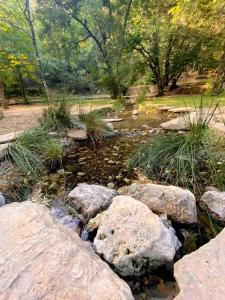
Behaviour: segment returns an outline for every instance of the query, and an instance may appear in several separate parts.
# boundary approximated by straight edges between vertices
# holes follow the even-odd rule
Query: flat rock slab
[[[169,112],[174,113],[184,113],[191,112],[195,111],[195,108],[191,107],[180,107],[176,108],[172,108],[168,110]]]
[[[87,135],[86,130],[82,129],[72,129],[68,131],[67,136],[70,138],[72,138],[76,140],[85,140],[87,139]]]
[[[124,120],[123,118],[106,118],[108,119],[104,119],[102,120],[106,123],[116,122],[120,122]]]
[[[157,107],[158,110],[161,111],[167,111],[174,108],[175,107],[169,106],[165,106],[161,107]]]
[[[17,139],[23,132],[24,131],[20,131],[16,132],[13,132],[8,134],[0,135],[0,144],[5,144],[13,141]]]
[[[0,275],[0,299],[25,299],[41,299],[92,300],[96,300],[100,299],[105,300],[134,300],[131,291],[127,284],[116,275],[105,262],[102,261],[94,252],[89,243],[81,241],[78,235],[71,230],[60,224],[56,224],[51,216],[49,211],[45,206],[27,201],[22,203],[14,203],[0,208],[0,238],[1,244]]]
[[[177,131],[182,130],[186,130],[188,129],[188,125],[189,125],[188,119],[186,119],[183,117],[178,117],[180,118],[175,118],[166,122],[160,124],[160,128],[161,127],[166,130],[172,130]]]
[[[179,294],[175,298],[174,300],[213,300],[211,299],[220,300],[225,300],[225,230],[224,228],[223,231],[208,243],[200,248],[196,251],[190,254],[185,256],[175,264],[174,273],[176,279],[180,290]]]
[[[212,122],[210,125],[210,128],[219,135],[224,136],[225,134],[225,124],[223,123],[216,122]]]

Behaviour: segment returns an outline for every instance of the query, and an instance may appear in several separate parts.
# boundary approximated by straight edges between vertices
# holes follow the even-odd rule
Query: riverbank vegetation
[[[3,95],[19,95],[23,97],[25,104],[29,101],[31,95],[44,95],[49,102],[55,99],[53,91],[58,91],[62,94],[87,94],[110,93],[113,99],[123,96],[130,85],[152,85],[157,87],[155,93],[160,96],[169,91],[176,91],[180,84],[179,81],[187,71],[198,72],[197,80],[203,79],[202,90],[209,93],[218,94],[222,92],[224,81],[224,4],[220,0],[212,1],[158,1],[128,0],[123,2],[117,1],[67,1],[43,0],[33,1],[12,0],[1,2],[0,21],[1,28],[0,35],[1,42],[0,65],[1,102],[5,101]]]

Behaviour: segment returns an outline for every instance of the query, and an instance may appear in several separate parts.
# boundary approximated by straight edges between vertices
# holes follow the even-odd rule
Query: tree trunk
[[[31,37],[34,51],[38,67],[39,71],[39,76],[46,95],[47,99],[50,104],[51,100],[48,90],[48,87],[46,82],[44,76],[43,68],[41,58],[40,56],[36,38],[35,30],[34,29],[33,22],[31,14],[30,5],[30,1],[28,0],[26,0],[25,4],[26,8],[25,12],[24,13],[31,33]]]
[[[165,84],[164,86],[164,80],[159,76],[161,75],[157,74],[156,79],[157,80],[158,92],[157,96],[163,96],[164,94],[164,88]]]
[[[23,78],[22,74],[19,64],[16,69],[17,69],[17,72],[20,86],[21,94],[23,98],[25,104],[28,104],[28,100],[26,96],[26,94]]]
[[[0,83],[0,101],[3,108],[3,109],[7,109],[8,107],[5,97],[4,89],[4,85],[1,81]]]
[[[172,91],[178,88],[177,83],[178,78],[172,78],[172,82],[170,87],[169,90]]]

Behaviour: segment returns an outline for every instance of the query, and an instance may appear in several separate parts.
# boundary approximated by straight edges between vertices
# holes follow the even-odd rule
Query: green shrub
[[[121,97],[119,98],[118,99],[113,101],[113,109],[114,111],[118,111],[123,110],[126,106],[127,105],[126,100],[126,99]]]
[[[221,172],[215,171],[215,163],[212,162],[212,157],[216,157],[217,152],[211,141],[212,134],[208,127],[208,125],[218,105],[217,104],[206,112],[203,108],[203,106],[200,106],[197,113],[197,119],[189,121],[189,132],[182,134],[167,134],[163,136],[158,136],[149,143],[139,148],[139,149],[129,161],[130,166],[139,168],[147,177],[165,181],[168,183],[198,189],[201,181],[205,180],[207,176],[211,175],[211,179],[215,176],[215,180],[225,180],[225,174]]]
[[[146,88],[142,88],[142,90],[141,88],[137,96],[137,103],[139,104],[143,103],[146,99],[146,96],[147,92]]]
[[[22,145],[16,142],[13,143],[13,144],[8,147],[5,157],[8,161],[16,165],[19,169],[24,175],[27,175],[34,179],[38,179],[45,170],[43,159],[38,155]]]
[[[4,115],[2,111],[0,111],[0,119],[1,121],[4,117]]]
[[[70,110],[71,108],[66,101],[60,101],[59,103],[50,105],[46,108],[43,111],[40,121],[41,126],[46,129],[57,130],[63,130],[68,128],[72,128],[74,123],[73,122],[73,118]]]
[[[110,131],[106,124],[101,118],[101,117],[98,112],[94,111],[91,111],[86,113],[82,112],[79,113],[79,118],[80,122],[84,124],[85,126],[88,138],[95,144],[99,142],[102,138],[103,134],[108,131]]]
[[[217,186],[220,190],[224,191],[225,189],[225,139],[221,137],[217,138],[219,137],[212,136],[210,144],[211,144],[211,152],[208,156],[208,164],[211,175],[212,181],[213,184]]]
[[[44,160],[45,161],[52,166],[54,166],[58,164],[59,162],[61,166],[62,161],[63,147],[59,143],[52,139],[52,140],[45,142],[42,146],[42,156]]]
[[[46,163],[50,163],[52,165],[57,162],[61,162],[62,152],[62,146],[55,141],[52,137],[50,137],[46,131],[41,128],[32,129],[25,132],[14,142],[9,146],[6,152],[5,159],[14,164],[19,168],[24,175],[27,175],[36,180],[42,176],[46,171]]]

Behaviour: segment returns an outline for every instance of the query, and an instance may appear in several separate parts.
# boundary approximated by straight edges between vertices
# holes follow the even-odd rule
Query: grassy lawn
[[[83,99],[76,97],[74,98],[70,96],[63,98],[56,98],[51,101],[55,103],[56,103],[64,99],[69,103],[73,105],[88,105],[99,106],[103,105],[112,104],[113,102],[111,99],[107,98],[94,99],[86,98],[88,99],[82,98]],[[42,104],[47,103],[46,99],[45,99],[42,97],[28,97],[29,104],[33,104],[38,103]],[[24,102],[22,98],[17,98],[16,101],[21,104],[24,104]]]
[[[156,97],[152,98],[145,101],[143,105],[164,106],[168,106],[181,107],[188,106],[186,107],[198,106],[202,97],[199,95],[172,95],[174,96]],[[208,106],[213,103],[217,103],[219,101],[221,106],[225,105],[225,97],[224,95],[220,97],[212,96],[203,96],[203,101],[204,105]]]

